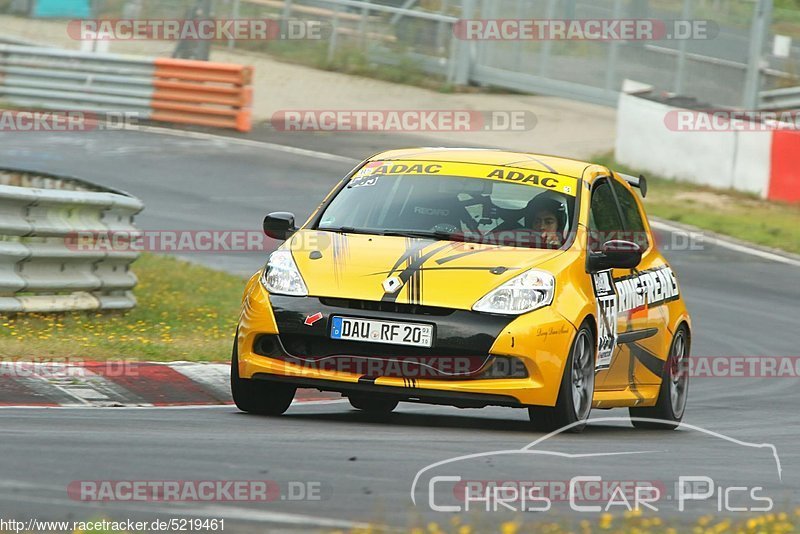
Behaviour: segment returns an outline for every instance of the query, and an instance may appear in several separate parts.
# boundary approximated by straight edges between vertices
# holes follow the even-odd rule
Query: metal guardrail
[[[784,110],[791,109],[796,110],[800,105],[800,87],[786,87],[788,88],[773,89],[760,92],[760,96],[759,109],[764,110]]]
[[[251,130],[252,68],[246,66],[167,58],[145,58],[112,54],[101,54],[28,46],[0,45],[0,99],[18,107],[101,113],[132,113],[140,119],[236,129],[244,132]]]
[[[14,37],[6,36],[0,36],[0,44],[4,44],[24,46],[37,46],[37,44],[33,42],[23,39]]]
[[[125,193],[103,188],[77,179],[0,168],[0,312],[56,312],[80,310],[121,310],[133,308],[136,303],[132,291],[138,280],[129,267],[139,256],[139,252],[94,246],[81,251],[77,238],[81,235],[118,235],[135,236],[134,216],[144,208],[141,201]]]

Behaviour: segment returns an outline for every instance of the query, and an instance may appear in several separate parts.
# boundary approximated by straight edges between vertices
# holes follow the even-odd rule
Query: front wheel
[[[682,420],[687,403],[689,378],[688,371],[688,360],[690,351],[688,330],[685,325],[681,325],[674,335],[669,355],[662,372],[662,382],[656,405],[652,407],[629,408],[629,412],[633,426],[638,429],[657,429],[672,430],[677,428]],[[660,421],[643,421],[636,418],[656,419]]]
[[[238,338],[234,343],[231,361],[231,390],[234,403],[241,411],[259,415],[281,415],[288,409],[294,398],[296,391],[296,387],[286,384],[272,383],[240,378],[238,364]]]
[[[562,378],[556,405],[555,407],[529,407],[529,415],[532,425],[536,430],[549,432],[569,426],[568,432],[580,432],[584,429],[591,410],[593,400],[595,381],[595,362],[596,346],[592,329],[585,321],[576,334]]]

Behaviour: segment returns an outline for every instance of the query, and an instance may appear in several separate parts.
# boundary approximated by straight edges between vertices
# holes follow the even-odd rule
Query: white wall
[[[729,188],[756,193],[766,198],[770,173],[770,154],[772,133],[768,131],[702,131],[676,131],[667,127],[672,112],[678,109],[629,94],[623,94],[619,98],[615,155],[618,162],[644,174],[650,173],[667,178],[677,179],[724,189]]]

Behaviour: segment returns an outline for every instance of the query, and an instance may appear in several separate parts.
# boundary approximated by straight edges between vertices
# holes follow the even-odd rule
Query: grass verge
[[[229,359],[245,280],[166,256],[144,255],[132,266],[140,281],[135,291],[139,304],[129,312],[80,312],[41,315],[30,314],[0,317],[0,358],[92,360],[217,361]]]
[[[732,190],[721,190],[685,182],[670,180],[646,173],[649,189],[645,204],[648,215],[694,226],[757,244],[794,253],[800,253],[800,205],[796,205],[764,200],[753,195]],[[616,171],[636,175],[641,172],[616,163],[611,153],[593,157],[593,161],[611,168]]]
[[[408,532],[412,534],[475,534],[485,532],[496,532],[504,534],[593,534],[598,533],[621,534],[633,533],[640,534],[676,534],[683,533],[706,534],[717,534],[734,532],[740,534],[772,534],[797,532],[800,508],[793,511],[754,514],[749,517],[716,517],[712,515],[704,515],[695,519],[661,518],[654,514],[646,514],[637,509],[621,514],[602,513],[595,517],[578,520],[574,518],[548,521],[544,518],[533,519],[526,517],[497,524],[485,519],[488,514],[467,516],[453,515],[449,521],[433,522],[410,528]],[[391,531],[388,529],[353,529],[347,534],[375,534]]]

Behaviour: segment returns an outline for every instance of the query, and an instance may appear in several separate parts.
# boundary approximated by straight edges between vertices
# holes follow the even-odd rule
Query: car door
[[[591,276],[596,304],[597,326],[597,362],[596,389],[601,390],[625,389],[629,385],[629,375],[630,353],[626,345],[618,343],[618,333],[630,331],[629,316],[619,312],[619,300],[616,287],[616,281],[631,276],[631,269],[615,269],[588,274]],[[593,186],[590,203],[588,253],[598,253],[605,242],[614,239],[623,239],[625,235],[621,214],[610,178],[599,178]]]
[[[628,377],[631,387],[635,390],[637,385],[652,385],[660,383],[667,332],[666,325],[668,320],[665,303],[677,296],[677,285],[671,270],[655,246],[645,226],[645,218],[641,204],[631,189],[615,179],[611,182],[620,208],[626,239],[636,242],[644,251],[640,265],[626,278],[616,281],[619,300],[618,312],[624,316],[627,329],[618,333],[618,342],[626,346],[631,357],[628,363]]]

